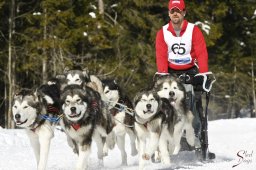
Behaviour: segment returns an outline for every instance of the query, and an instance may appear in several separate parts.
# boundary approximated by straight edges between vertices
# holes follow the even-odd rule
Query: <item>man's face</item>
[[[174,8],[169,11],[169,16],[171,20],[172,23],[175,24],[181,24],[184,19],[185,13],[186,13],[185,11],[181,11],[177,8]]]

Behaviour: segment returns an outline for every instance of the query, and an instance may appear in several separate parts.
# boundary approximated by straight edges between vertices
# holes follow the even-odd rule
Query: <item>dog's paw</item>
[[[145,154],[142,155],[142,158],[145,160],[150,160],[150,155],[145,153]]]

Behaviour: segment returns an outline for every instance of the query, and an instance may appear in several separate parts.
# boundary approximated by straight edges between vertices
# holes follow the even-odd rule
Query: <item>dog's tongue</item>
[[[171,98],[170,100],[170,104],[173,105],[175,105],[175,100]]]

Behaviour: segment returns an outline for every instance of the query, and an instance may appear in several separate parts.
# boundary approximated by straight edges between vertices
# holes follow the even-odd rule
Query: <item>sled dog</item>
[[[112,131],[113,125],[113,121],[111,117],[107,112],[107,107],[105,107],[100,97],[99,93],[95,91],[89,87],[82,87],[78,85],[67,85],[61,95],[61,103],[62,109],[64,116],[60,123],[65,132],[67,136],[69,146],[78,154],[78,160],[76,165],[76,169],[86,169],[88,166],[88,159],[90,152],[92,140],[95,141],[98,148],[98,157],[101,161],[103,158],[103,147],[105,140],[108,142],[107,138],[108,134]]]
[[[115,125],[113,129],[115,133],[117,142],[117,145],[121,152],[122,160],[122,165],[127,165],[127,154],[125,150],[125,136],[126,132],[128,134],[130,138],[131,150],[131,155],[133,156],[137,154],[137,150],[135,144],[136,136],[134,130],[134,126],[135,118],[134,116],[132,103],[129,99],[128,96],[124,95],[124,94],[120,87],[116,82],[114,79],[104,79],[106,80],[102,80],[104,93],[107,99],[108,107],[109,110],[111,115],[113,116],[115,121]]]
[[[49,152],[50,142],[54,135],[54,126],[56,122],[57,124],[59,113],[59,99],[60,97],[59,88],[54,82],[49,84],[44,84],[36,91],[29,89],[23,89],[16,93],[13,99],[12,113],[14,121],[17,127],[25,128],[35,155],[37,162],[37,169],[42,170],[46,169],[46,166]]]
[[[100,93],[100,95],[103,95],[103,88],[101,80],[96,76],[94,75],[90,75],[88,69],[75,68],[73,69],[65,68],[64,73],[63,75],[57,75],[56,77],[62,81],[62,89],[64,89],[64,87],[68,85],[75,84],[79,85],[83,87],[86,86],[90,87],[96,91]],[[100,96],[102,97],[103,100],[104,98],[104,96]]]
[[[144,90],[137,94],[134,99],[135,115],[135,129],[138,141],[139,161],[139,169],[142,170],[147,160],[149,160],[154,153],[157,149],[160,135],[162,130],[162,123],[164,123],[168,117],[170,117],[173,113],[172,108],[169,103],[166,99],[162,99],[158,96],[156,92],[152,90]],[[148,144],[146,144],[146,140],[148,140]]]
[[[160,78],[155,82],[154,88],[155,90],[161,98],[167,98],[174,110],[174,116],[169,118],[163,126],[159,142],[159,148],[162,162],[166,164],[170,164],[170,159],[169,154],[178,154],[180,147],[180,143],[183,132],[186,130],[186,139],[189,145],[194,146],[196,140],[192,124],[194,117],[192,113],[188,108],[186,104],[185,97],[186,99],[186,93],[184,85],[177,78],[169,76],[164,77]]]

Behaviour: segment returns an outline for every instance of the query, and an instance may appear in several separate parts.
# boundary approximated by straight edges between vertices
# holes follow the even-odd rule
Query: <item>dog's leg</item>
[[[107,146],[106,144],[107,148],[108,148],[112,150],[114,148],[115,144],[115,140],[116,136],[115,138],[115,133],[113,130],[107,135],[106,140],[106,142]]]
[[[40,157],[39,159],[40,151],[40,146],[38,138],[38,135],[34,132],[29,129],[26,130],[28,136],[30,140],[31,146],[32,146],[35,157],[36,157],[37,164],[38,166],[39,162]]]
[[[127,154],[125,150],[125,134],[120,134],[122,135],[118,135],[117,138],[117,145],[121,153],[122,159],[122,165],[127,165]]]
[[[102,163],[103,161],[103,139],[101,135],[99,135],[101,134],[97,132],[99,131],[95,131],[93,135],[93,139],[96,143],[98,151],[97,153],[98,157],[98,158]]]
[[[138,140],[139,155],[139,170],[143,170],[146,162],[143,156],[145,151],[146,141],[146,139],[144,138],[139,137]]]
[[[174,147],[173,155],[177,155],[180,149],[180,142],[183,132],[184,122],[180,121],[182,122],[177,123],[174,128],[173,139],[174,144],[175,148]]]
[[[144,131],[140,124],[135,123],[135,128],[137,136],[137,144],[139,155],[139,170],[143,170],[145,165],[145,161],[146,162],[144,158],[143,157],[145,151],[146,139],[146,133],[147,133],[145,129]]]
[[[144,158],[148,160],[150,159],[153,154],[157,149],[159,140],[159,134],[155,132],[150,132],[150,134],[149,145],[147,145],[151,147],[147,147],[147,149],[144,155]]]
[[[172,163],[170,161],[170,155],[168,151],[168,140],[166,139],[170,136],[166,133],[164,132],[167,131],[166,128],[167,127],[163,128],[159,141],[159,149],[161,156],[161,160],[163,164],[168,164]]]
[[[188,143],[190,146],[194,146],[195,144],[195,139],[196,141],[195,136],[194,129],[192,125],[192,124],[194,117],[191,111],[190,110],[187,114],[187,119],[185,127],[186,133],[186,139]]]
[[[90,152],[91,147],[90,145],[86,145],[82,146],[80,145],[78,146],[79,154],[78,159],[76,167],[76,170],[84,170],[88,168],[88,160]]]
[[[38,170],[44,170],[46,167],[50,146],[51,139],[52,139],[54,135],[54,131],[50,124],[44,124],[42,125],[41,125],[39,130],[38,133],[39,140],[40,146],[40,160],[38,164]]]
[[[127,154],[125,150],[125,136],[126,132],[125,130],[125,126],[123,126],[123,125],[119,123],[119,124],[116,125],[114,129],[116,135],[117,145],[121,153],[122,159],[122,165],[127,165]]]
[[[129,136],[130,140],[131,150],[131,155],[133,156],[137,155],[138,151],[137,151],[135,142],[136,140],[136,136],[133,130],[129,128],[126,128],[126,131]]]

